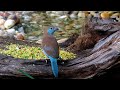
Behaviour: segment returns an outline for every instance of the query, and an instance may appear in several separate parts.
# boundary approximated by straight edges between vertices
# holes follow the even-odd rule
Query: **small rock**
[[[3,19],[3,16],[0,16],[0,19]]]
[[[3,16],[7,19],[10,14],[8,12],[4,12],[6,13],[3,13]]]
[[[2,37],[4,38],[9,37],[7,31],[5,34],[4,33]]]
[[[1,36],[6,32],[4,30],[0,30],[0,36]]]
[[[67,39],[68,41],[68,38],[64,38],[62,39],[61,39],[56,42],[61,43],[62,43],[66,41]]]
[[[21,23],[23,26],[27,24],[24,23]]]
[[[48,16],[51,12],[52,11],[46,11],[46,13]]]
[[[100,15],[102,19],[109,19],[110,17],[109,13],[106,11],[105,11],[100,14]]]
[[[0,36],[4,37],[4,38],[8,37],[8,33],[4,30],[0,30]]]
[[[27,22],[31,20],[31,17],[27,15],[24,15],[23,17],[25,22],[26,20]]]
[[[64,15],[64,11],[57,11],[56,13],[59,15]]]
[[[68,15],[69,11],[63,11],[65,16],[67,13]]]
[[[31,40],[37,40],[39,39],[35,36],[29,36],[28,39]]]
[[[37,24],[37,22],[35,21],[33,21],[29,23],[33,24]]]
[[[16,14],[20,19],[22,16],[22,14],[18,12]]]
[[[6,12],[5,13],[3,12],[1,13],[0,14],[1,18],[4,18],[2,19],[7,20],[7,18],[10,14]]]
[[[14,36],[16,33],[15,29],[10,29],[6,30],[6,31],[10,37]]]
[[[2,37],[4,38],[9,37],[8,33],[6,31],[5,34],[4,33]]]
[[[85,18],[85,13],[81,11],[79,11],[78,16],[80,18]]]
[[[56,14],[52,13],[48,16],[54,17],[57,16]]]
[[[0,25],[4,25],[5,21],[4,19],[0,19]]]
[[[37,42],[36,40],[36,43],[41,44],[42,44],[42,40],[40,38]]]
[[[62,15],[64,16],[60,16],[59,19],[69,18],[68,17],[67,15]]]
[[[113,14],[109,17],[112,18],[116,18],[120,16],[120,14],[118,13],[114,13],[116,14]]]
[[[27,15],[34,12],[36,11],[22,11],[22,15]]]
[[[71,13],[77,15],[79,12],[80,11],[74,11]]]
[[[10,19],[9,19],[5,21],[4,25],[6,29],[8,29],[14,26],[15,25],[15,21]]]
[[[77,17],[77,15],[73,14],[71,14],[70,17],[72,19],[76,19]]]
[[[9,13],[11,15],[15,14],[15,11],[7,11],[7,13]]]
[[[19,19],[17,15],[9,15],[8,19],[14,20],[16,25],[16,23],[20,23],[20,17]]]
[[[0,29],[5,30],[5,29],[4,25],[0,25]]]
[[[3,16],[4,12],[2,11],[0,11],[0,16]]]
[[[15,39],[20,40],[25,40],[25,38],[23,34],[21,33],[16,33],[18,34],[14,35]]]
[[[120,18],[118,17],[116,17],[116,21],[117,19],[119,23],[120,22]]]
[[[25,28],[21,27],[19,29],[18,27],[18,32],[23,33],[24,33],[24,29]]]

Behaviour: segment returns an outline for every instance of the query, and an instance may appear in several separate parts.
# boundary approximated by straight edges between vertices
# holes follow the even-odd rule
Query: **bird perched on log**
[[[56,38],[53,36],[54,32],[58,30],[58,29],[59,28],[55,27],[51,26],[53,27],[46,28],[44,31],[42,42],[42,45],[43,53],[49,58],[51,63],[52,71],[55,77],[58,77],[58,68],[57,61],[59,57],[59,48]]]

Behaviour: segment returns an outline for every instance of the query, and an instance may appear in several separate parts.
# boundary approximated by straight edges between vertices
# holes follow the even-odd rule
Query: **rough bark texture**
[[[94,44],[90,44],[89,47],[91,49],[86,49],[86,47],[82,48],[83,49],[79,52],[76,53],[80,56],[79,57],[73,60],[69,60],[65,61],[61,60],[62,61],[58,61],[59,69],[59,77],[57,78],[78,79],[82,79],[91,78],[112,67],[118,63],[119,63],[120,45],[120,28],[119,24],[110,20],[105,23],[105,21],[95,19],[88,24],[88,27],[94,32],[100,31],[101,35],[104,35],[100,38],[96,40]],[[46,63],[46,60],[28,60],[16,59],[12,57],[8,56],[0,55],[0,76],[1,78],[5,78],[26,77],[17,70],[21,69],[28,73],[34,77],[36,78],[47,79],[54,78],[53,74],[52,73],[50,63],[48,59]],[[86,43],[79,43],[80,46],[83,46],[88,42],[89,45],[89,39],[91,40],[92,37],[94,37],[94,35],[90,35],[92,36],[87,36],[89,37],[86,41]],[[2,37],[0,42],[1,44],[0,46],[4,43],[3,38]],[[77,40],[81,40],[81,39],[83,36],[76,39]],[[20,42],[23,44],[29,42],[25,42],[19,41]],[[14,42],[18,43],[18,41],[16,41]],[[33,43],[30,44],[33,45],[35,44]],[[83,42],[86,39],[82,40]],[[73,42],[74,45],[76,42],[76,40],[75,43]],[[95,39],[98,37],[96,36],[97,37],[93,39]],[[36,43],[35,45],[38,46]],[[87,37],[86,34],[85,37]],[[112,22],[110,23],[107,22]],[[96,24],[95,21],[96,20]],[[109,27],[108,25],[109,23]],[[101,32],[102,30],[102,34]],[[9,39],[8,41],[10,41]]]
[[[79,52],[85,49],[93,48],[94,46],[98,41],[99,40],[105,37],[107,37],[113,33],[119,30],[120,28],[120,23],[118,23],[114,21],[111,19],[107,20],[103,20],[98,18],[93,18],[89,20],[85,20],[87,21],[85,27],[84,32],[85,34],[81,36],[81,35],[74,41],[75,42],[70,45],[68,45],[67,50],[70,51],[75,52],[73,53]]]

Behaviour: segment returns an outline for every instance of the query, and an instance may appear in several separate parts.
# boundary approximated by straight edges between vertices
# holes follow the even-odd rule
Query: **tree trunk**
[[[82,79],[91,78],[101,73],[110,68],[118,63],[119,63],[120,45],[120,27],[118,23],[116,24],[112,22],[111,24],[110,22],[108,27],[104,27],[108,25],[108,24],[104,23],[104,21],[99,22],[99,20],[98,19],[97,24],[92,21],[89,22],[93,23],[88,27],[92,27],[92,30],[95,31],[99,30],[100,31],[107,32],[111,32],[106,36],[108,37],[104,37],[98,41],[94,46],[93,44],[93,48],[87,49],[85,51],[85,49],[79,52],[79,57],[73,60],[67,60],[65,61],[61,60],[58,61],[59,69],[59,77],[57,78],[67,78],[72,79],[70,78],[78,79]],[[48,59],[46,63],[46,60],[31,60],[17,59],[10,56],[0,55],[0,77],[2,78],[6,77],[8,78],[17,77],[21,78],[26,77],[21,73],[17,70],[21,69],[36,78],[49,79],[54,77],[52,73],[50,63]],[[3,43],[2,38],[0,42],[1,43]],[[20,41],[18,42],[22,42],[22,43],[24,42]],[[17,41],[16,39],[15,43]]]

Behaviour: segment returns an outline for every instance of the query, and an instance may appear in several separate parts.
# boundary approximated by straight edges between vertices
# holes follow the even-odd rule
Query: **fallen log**
[[[93,76],[98,75],[108,69],[109,69],[118,63],[119,63],[120,45],[120,29],[118,29],[111,33],[111,29],[110,28],[110,34],[109,34],[98,41],[92,48],[83,50],[78,53],[79,57],[76,57],[78,58],[72,60],[68,60],[64,61],[65,60],[60,60],[58,61],[59,69],[59,77],[57,78],[64,79],[64,78],[71,79],[85,79],[95,77]],[[29,60],[14,58],[10,56],[1,55],[0,53],[0,78],[22,78],[27,77],[18,71],[21,69],[26,72],[30,74],[32,76],[36,78],[43,79],[49,79],[54,78],[51,68],[49,60]],[[27,44],[30,42],[26,42],[14,40],[14,42],[18,43],[21,42],[21,44]],[[3,47],[2,43],[6,44],[4,38],[2,38],[1,37],[0,42]],[[39,46],[38,44],[31,43],[29,44]],[[6,40],[10,41],[9,39]],[[107,31],[108,33],[109,31],[109,30]],[[94,30],[96,30],[95,28]],[[101,28],[100,30],[102,30]]]

